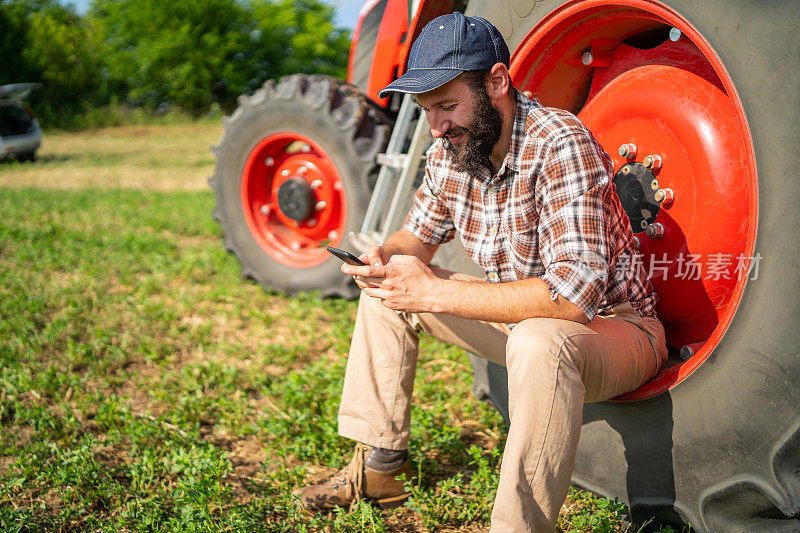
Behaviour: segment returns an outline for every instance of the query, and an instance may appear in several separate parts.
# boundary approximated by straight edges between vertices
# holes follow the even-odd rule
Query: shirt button
[[[493,235],[497,235],[499,230],[499,226],[493,226],[491,229],[491,234]]]
[[[492,271],[488,273],[488,276],[490,280],[496,280],[497,278],[497,274],[493,271]]]

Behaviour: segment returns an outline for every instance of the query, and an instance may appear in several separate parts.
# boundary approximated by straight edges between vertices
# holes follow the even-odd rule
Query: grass
[[[214,197],[201,185],[212,170],[207,148],[221,131],[215,126],[200,124],[108,129],[46,138],[39,164],[0,164],[0,367],[0,530],[18,531],[486,531],[506,432],[499,414],[470,394],[471,370],[464,353],[428,338],[423,339],[412,417],[412,448],[421,476],[406,507],[383,512],[361,503],[353,511],[314,516],[297,510],[289,501],[292,488],[326,477],[347,462],[352,444],[336,436],[336,413],[355,311],[354,302],[318,299],[313,293],[290,298],[266,291],[240,278],[238,263],[221,247],[219,226],[209,217]],[[622,504],[573,490],[559,520],[559,531],[627,531]]]
[[[7,188],[36,187],[49,189],[128,188],[168,191],[185,190],[199,191],[207,188],[206,180],[210,174],[214,160],[209,148],[222,134],[221,122],[201,121],[166,125],[139,125],[90,130],[79,134],[66,132],[45,133],[36,164],[6,163],[0,167],[0,187]]]

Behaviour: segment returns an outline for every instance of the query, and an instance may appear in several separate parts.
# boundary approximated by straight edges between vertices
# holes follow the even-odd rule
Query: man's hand
[[[360,260],[372,266],[382,266],[388,263],[390,256],[382,247],[376,245],[369,249],[359,257]]]
[[[381,250],[372,249],[361,256],[362,261],[369,262],[369,266],[342,265],[342,273],[354,275],[359,287],[369,296],[381,299],[386,307],[394,310],[410,312],[437,312],[435,296],[441,281],[417,256],[393,255],[384,265],[384,257]]]

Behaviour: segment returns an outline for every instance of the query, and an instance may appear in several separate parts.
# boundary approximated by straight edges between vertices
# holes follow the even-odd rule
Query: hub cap
[[[622,166],[617,172],[614,179],[615,187],[623,208],[627,215],[634,233],[644,232],[648,226],[654,223],[660,210],[660,204],[656,199],[652,184],[656,179],[652,171],[639,163],[629,163]]]
[[[332,160],[318,144],[304,135],[292,132],[281,132],[268,135],[257,143],[248,156],[242,174],[241,199],[247,224],[261,249],[277,262],[293,268],[309,268],[321,264],[331,257],[323,247],[328,244],[335,245],[341,241],[346,225],[346,203],[345,190],[340,176]]]

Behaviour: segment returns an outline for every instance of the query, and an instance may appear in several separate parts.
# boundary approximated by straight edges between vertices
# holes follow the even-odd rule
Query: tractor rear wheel
[[[486,17],[497,25],[513,50],[511,70],[517,88],[535,93],[544,105],[566,108],[581,117],[613,157],[622,204],[627,204],[621,185],[635,175],[649,201],[628,211],[655,288],[661,297],[658,308],[672,352],[670,363],[651,383],[612,401],[587,405],[573,479],[578,485],[627,502],[634,520],[692,524],[699,531],[798,531],[800,509],[800,330],[797,326],[800,296],[800,247],[791,232],[800,225],[798,174],[794,151],[800,140],[795,122],[800,88],[800,12],[794,2],[730,0],[544,0],[533,2],[497,0],[471,3],[468,13]],[[617,156],[618,148],[630,143],[639,153]],[[658,231],[642,232],[655,223],[662,224]]]
[[[390,133],[390,121],[381,111],[353,86],[328,76],[296,74],[275,82],[271,80],[252,96],[240,98],[238,109],[225,122],[225,130],[220,141],[213,149],[217,161],[215,173],[209,182],[216,194],[217,203],[212,216],[222,224],[225,246],[240,260],[243,276],[254,279],[266,289],[278,289],[290,294],[300,291],[321,290],[323,296],[356,297],[358,290],[351,278],[340,273],[340,262],[325,250],[325,245],[338,246],[349,233],[360,229],[377,175],[376,154],[385,148]]]

